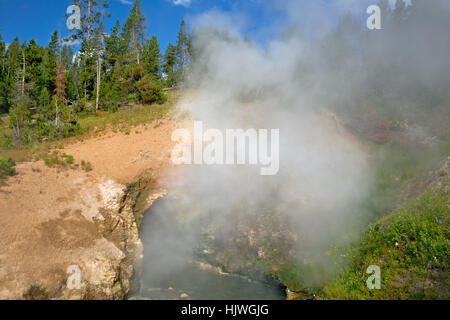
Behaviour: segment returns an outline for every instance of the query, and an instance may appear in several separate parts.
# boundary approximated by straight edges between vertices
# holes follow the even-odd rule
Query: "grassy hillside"
[[[325,286],[322,298],[331,299],[450,299],[450,285],[448,276],[450,251],[450,226],[449,215],[450,211],[449,180],[445,172],[440,172],[442,182],[438,186],[428,191],[392,213],[381,218],[370,226],[363,234],[361,244],[350,249],[348,253],[350,265],[341,275]],[[381,270],[381,290],[369,290],[366,285],[366,281],[370,275],[365,272],[370,265],[378,265]]]
[[[11,144],[11,128],[10,128],[7,115],[0,116],[0,157],[7,159],[10,158],[15,161],[24,161],[32,159],[34,155],[39,154],[46,153],[52,149],[59,149],[67,142],[74,139],[82,140],[88,137],[102,134],[109,130],[115,133],[120,132],[128,134],[134,129],[141,125],[144,125],[163,118],[173,109],[178,100],[179,92],[169,92],[167,101],[162,104],[124,106],[120,108],[115,112],[104,112],[80,113],[78,116],[78,129],[74,137],[66,138],[59,138],[54,140],[48,139],[43,139],[39,141],[33,141],[29,144],[15,145]]]

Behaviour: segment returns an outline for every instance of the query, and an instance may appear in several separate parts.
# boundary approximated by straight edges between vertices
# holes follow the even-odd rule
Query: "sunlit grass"
[[[325,287],[323,297],[329,299],[433,299],[437,298],[448,299],[450,295],[448,288],[448,276],[450,248],[449,193],[444,189],[436,191],[429,191],[391,214],[382,218],[368,227],[363,234],[363,239],[361,244],[350,249],[348,253],[351,263],[349,268]],[[382,283],[380,290],[369,290],[365,282],[369,276],[365,271],[370,264],[380,266]]]

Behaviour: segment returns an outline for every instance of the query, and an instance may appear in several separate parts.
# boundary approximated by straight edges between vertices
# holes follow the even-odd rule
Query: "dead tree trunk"
[[[89,45],[90,38],[91,32],[91,0],[89,0],[88,3],[88,28],[87,33],[88,47]]]
[[[23,49],[23,63],[22,76],[22,80],[21,93],[23,97],[25,93],[25,79],[26,65],[25,56],[25,52]]]
[[[98,111],[99,107],[99,96],[100,92],[101,78],[101,61],[100,57],[98,57],[97,64],[97,82],[96,99],[96,111]]]

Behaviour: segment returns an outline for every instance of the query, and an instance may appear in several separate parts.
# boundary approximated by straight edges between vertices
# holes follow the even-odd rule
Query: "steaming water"
[[[183,233],[172,220],[173,215],[168,204],[169,200],[161,199],[154,203],[152,207],[146,212],[141,228],[141,236],[144,246],[144,265],[140,281],[141,285],[139,296],[157,300],[187,299],[204,300],[271,300],[286,299],[281,287],[253,281],[233,275],[224,275],[208,270],[203,270],[187,262],[192,259],[192,254],[186,250],[184,245]],[[175,233],[180,234],[179,241],[173,241],[173,237],[166,236]]]

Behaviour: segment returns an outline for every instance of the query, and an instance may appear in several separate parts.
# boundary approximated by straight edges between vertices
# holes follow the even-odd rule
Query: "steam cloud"
[[[341,39],[339,33],[333,37],[326,35],[311,39],[296,27],[286,26],[283,36],[262,47],[245,39],[239,28],[246,24],[241,15],[224,14],[215,10],[191,19],[195,32],[193,42],[196,62],[190,75],[190,92],[180,104],[194,119],[203,121],[205,127],[223,129],[231,128],[280,129],[280,171],[278,175],[262,177],[258,174],[259,166],[192,166],[179,168],[169,188],[170,203],[154,209],[153,213],[167,221],[161,225],[146,224],[143,232],[150,237],[146,244],[154,256],[164,257],[160,264],[153,259],[152,268],[162,273],[170,272],[183,258],[192,258],[192,251],[199,246],[205,226],[214,226],[227,242],[228,236],[245,227],[249,239],[252,234],[265,234],[270,241],[280,236],[276,232],[291,232],[295,235],[288,253],[307,262],[317,252],[348,232],[353,232],[369,221],[369,214],[363,208],[372,184],[372,173],[367,164],[367,156],[359,144],[343,127],[343,123],[337,114],[354,118],[361,107],[358,103],[360,94],[372,88],[377,81],[381,82],[380,90],[400,94],[426,79],[430,85],[449,81],[449,65],[446,53],[450,52],[449,38],[444,29],[450,24],[441,20],[439,27],[433,25],[434,12],[430,7],[417,22],[416,37],[404,40],[405,30],[392,35],[384,31],[363,36],[360,30],[365,21],[345,20],[339,27],[349,29]],[[407,70],[410,79],[383,76],[395,64],[400,72]],[[268,215],[282,218],[285,227],[278,228],[266,218],[258,220],[258,215]],[[358,48],[359,55],[344,54],[343,41]],[[428,32],[440,32],[425,43],[415,42],[418,38],[427,39]],[[410,107],[405,113],[411,112],[415,107],[412,96],[405,104]],[[174,224],[189,226],[184,232],[174,231]],[[283,0],[284,9],[292,16],[292,1],[289,5]],[[162,235],[159,231],[164,225],[169,231]],[[400,51],[398,41],[403,43],[405,52]],[[322,17],[314,21],[319,28]],[[409,61],[402,61],[407,53]]]

